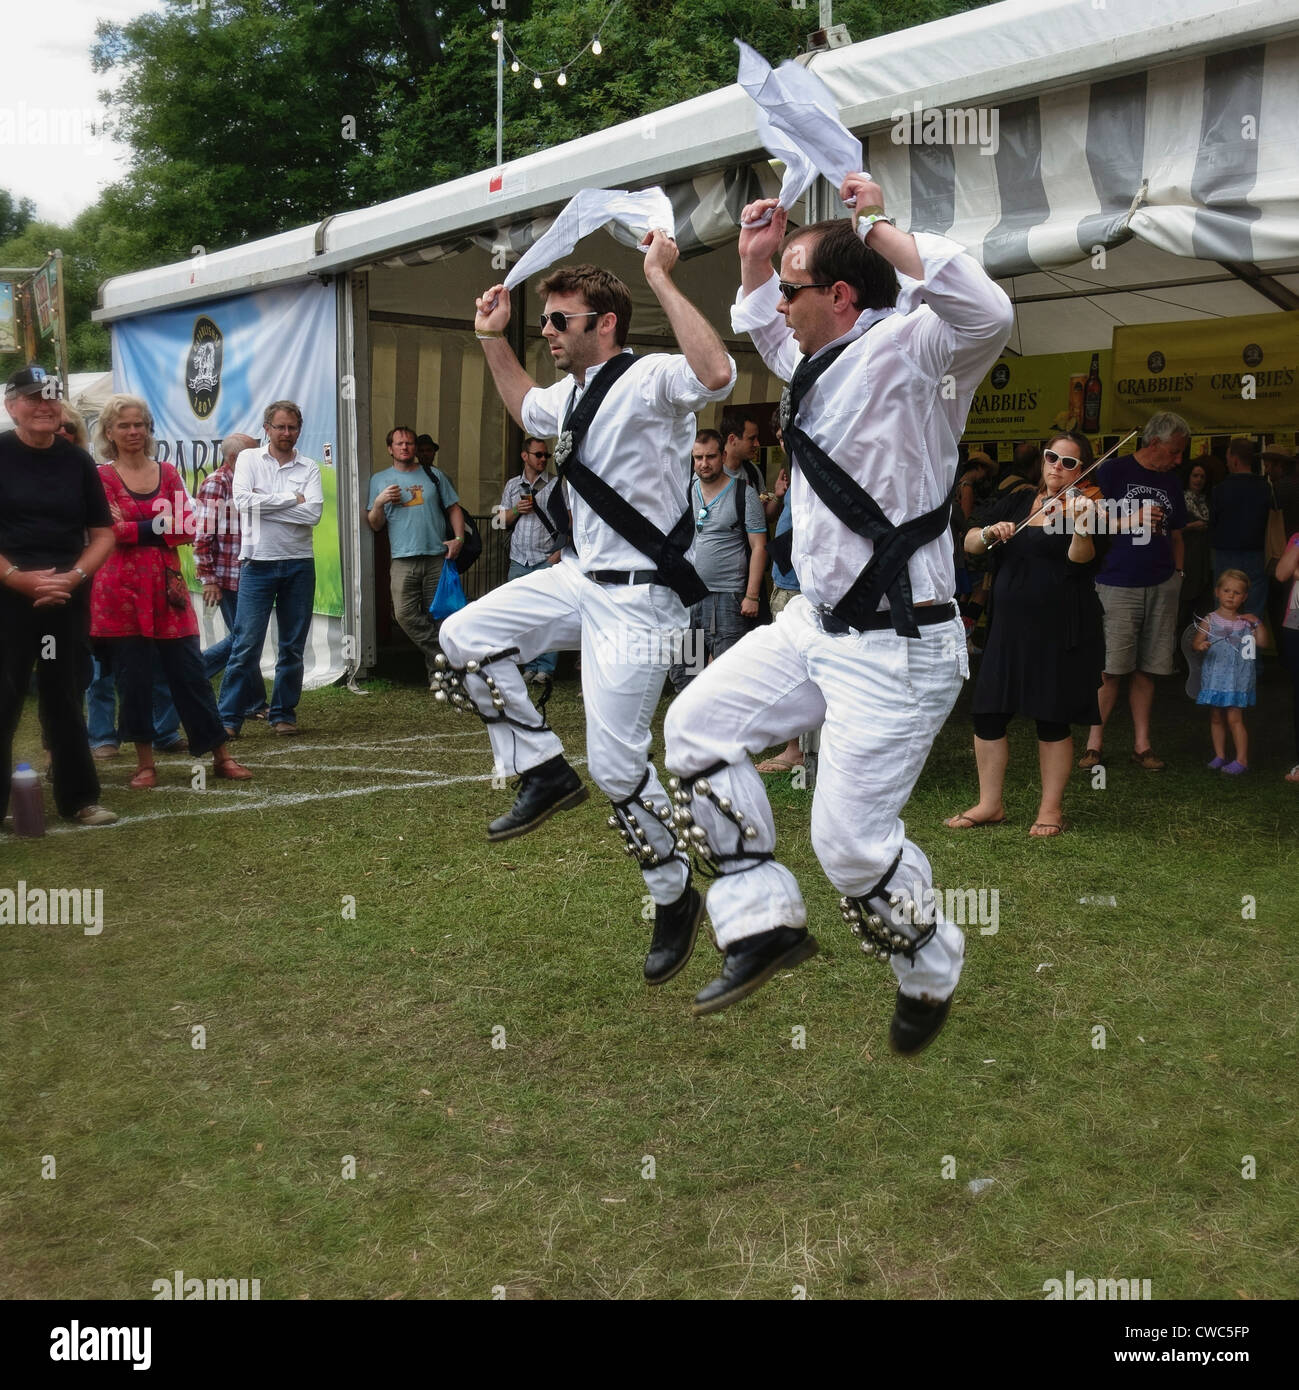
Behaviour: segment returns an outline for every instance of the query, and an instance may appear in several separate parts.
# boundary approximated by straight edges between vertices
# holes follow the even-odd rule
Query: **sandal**
[[[1057,823],[1047,822],[1035,822],[1028,832],[1031,838],[1054,838],[1064,833],[1069,827],[1068,821],[1062,818],[1061,822]]]
[[[130,787],[136,789],[149,789],[156,786],[156,771],[154,767],[139,768],[135,774],[130,780]]]
[[[1297,764],[1285,775],[1284,780],[1291,783],[1299,783],[1299,764]]]
[[[795,769],[806,765],[803,761],[793,762],[787,761],[783,754],[756,765],[756,772],[767,774],[791,772]]]
[[[974,828],[990,828],[1006,824],[1006,818],[1004,814],[998,819],[975,820],[965,812],[947,819],[944,824],[947,828],[959,830],[966,830]]]

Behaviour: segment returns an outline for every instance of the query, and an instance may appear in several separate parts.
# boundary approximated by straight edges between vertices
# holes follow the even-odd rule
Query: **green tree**
[[[0,189],[0,244],[21,234],[34,219],[36,211],[35,204],[30,198],[24,197],[16,203],[8,190]]]
[[[501,13],[484,0],[325,0],[207,0],[168,0],[167,8],[120,25],[100,24],[94,54],[96,70],[121,72],[122,82],[110,100],[117,132],[133,149],[131,178],[108,197],[116,221],[142,223],[153,261],[184,258],[198,245],[213,250],[404,194],[490,166],[495,160],[495,49],[489,33]],[[787,0],[512,0],[505,13],[507,39],[526,67],[547,70],[569,65],[565,87],[548,78],[537,91],[526,71],[505,76],[504,155],[512,159],[668,106],[735,81],[734,36],[745,39],[774,61],[798,53],[817,21],[817,0],[798,8]],[[858,40],[974,7],[983,0],[836,0],[834,16]],[[601,24],[604,53],[596,58],[586,46]]]

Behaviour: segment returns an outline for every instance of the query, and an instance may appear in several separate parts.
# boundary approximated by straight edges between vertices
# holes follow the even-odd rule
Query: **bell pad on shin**
[[[728,766],[724,762],[691,778],[670,777],[667,789],[674,804],[671,825],[675,832],[677,853],[693,852],[697,872],[709,878],[750,869],[773,858],[772,852],[749,850],[744,846],[758,837],[758,827],[735,808],[729,798],[718,796],[708,777]],[[737,848],[731,852],[720,852],[713,846],[706,830],[695,822],[692,804],[697,797],[707,798],[719,815],[735,827]]]
[[[932,904],[927,907],[905,894],[895,892],[886,896],[880,892],[872,896],[883,905],[879,911],[872,909],[870,898],[842,896],[840,900],[841,914],[853,935],[860,938],[862,953],[887,961],[896,954],[914,962],[915,954],[928,944],[937,931],[936,910]]]

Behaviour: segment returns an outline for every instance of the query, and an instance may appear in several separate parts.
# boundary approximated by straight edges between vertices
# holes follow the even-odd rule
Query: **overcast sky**
[[[90,52],[97,20],[123,21],[152,9],[163,10],[160,0],[31,0],[27,3],[5,4],[3,24],[5,61],[0,86],[0,184],[17,199],[29,197],[36,203],[39,218],[65,224],[96,199],[102,187],[125,173],[124,150],[97,132],[105,113],[98,96],[112,74],[95,74],[91,69]]]

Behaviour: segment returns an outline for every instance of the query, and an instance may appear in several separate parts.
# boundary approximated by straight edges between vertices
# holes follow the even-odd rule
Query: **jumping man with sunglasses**
[[[558,563],[505,584],[447,619],[440,634],[446,660],[441,698],[480,714],[488,726],[498,773],[520,777],[521,788],[513,807],[488,825],[488,840],[504,840],[530,832],[553,814],[587,799],[586,787],[564,758],[562,744],[529,699],[519,668],[551,649],[581,649],[589,774],[613,806],[610,822],[639,866],[656,908],[654,936],[643,974],[652,985],[670,978],[687,960],[702,916],[702,900],[691,886],[688,862],[671,827],[672,804],[648,758],[651,722],[672,657],[672,640],[687,628],[687,606],[705,591],[690,561],[695,533],[683,464],[695,435],[695,410],[730,394],[736,370],[717,333],[671,281],[678,248],[670,236],[655,230],[645,240],[644,273],[682,352],[633,355],[625,347],[631,315],[631,293],[619,278],[591,264],[559,269],[540,282],[541,331],[561,378],[543,388],[522,367],[504,336],[512,308],[505,286],[495,284],[478,299],[475,327],[500,396],[512,417],[535,438],[559,437],[554,458],[571,506],[572,540]]]
[[[949,523],[959,443],[973,391],[1009,337],[1014,315],[1009,300],[959,245],[941,236],[900,232],[884,213],[882,190],[864,174],[850,174],[839,191],[855,217],[816,223],[785,236],[786,214],[771,198],[745,207],[739,244],[742,283],[731,324],[750,334],[771,371],[790,382],[781,409],[784,444],[791,456],[792,560],[802,588],[770,625],[751,632],[701,674],[668,710],[665,760],[675,773],[698,855],[715,870],[707,908],[724,959],[720,976],[695,997],[696,1015],[723,1009],[817,952],[799,885],[776,857],[773,815],[752,755],[822,725],[819,771],[811,814],[812,847],[840,897],[842,915],[868,955],[889,960],[900,985],[888,1042],[895,1052],[915,1053],[932,1041],[945,1020],[963,961],[963,934],[937,909],[928,859],[906,835],[900,813],[967,673],[965,634],[953,600],[955,577]]]

